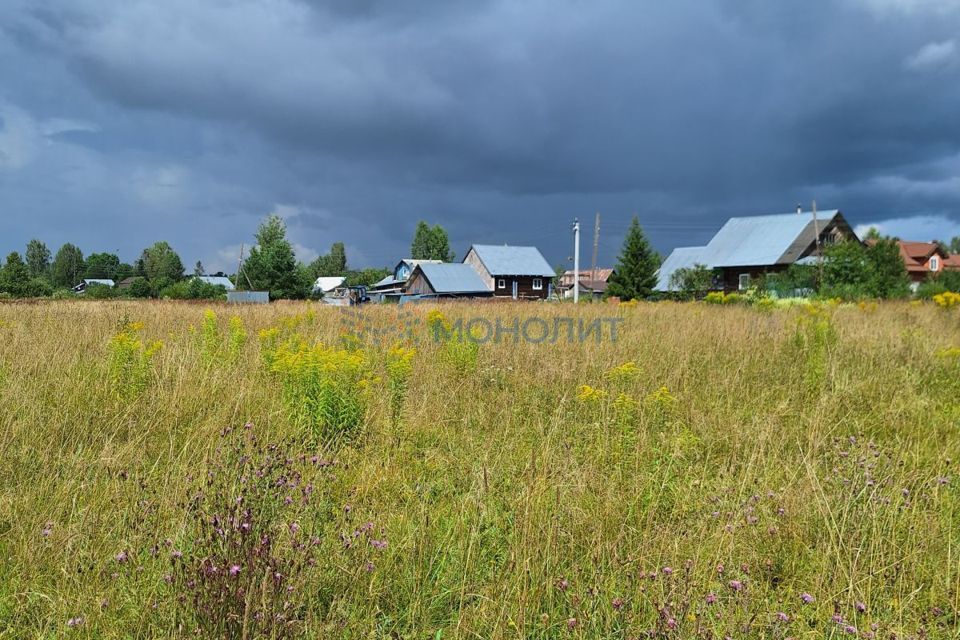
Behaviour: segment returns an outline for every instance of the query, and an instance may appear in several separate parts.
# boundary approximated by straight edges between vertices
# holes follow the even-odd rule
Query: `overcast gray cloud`
[[[798,200],[843,209],[855,224],[877,224],[916,239],[957,234],[960,218],[960,54],[960,2],[953,0],[839,0],[817,3],[728,0],[641,3],[607,0],[429,0],[401,3],[384,0],[81,0],[6,0],[0,30],[0,251],[19,249],[33,236],[53,246],[74,240],[86,251],[117,250],[128,260],[155,239],[168,239],[188,261],[228,269],[264,214],[283,214],[303,260],[342,239],[354,265],[385,265],[404,255],[419,217],[446,225],[461,256],[471,242],[535,243],[557,264],[570,254],[569,222],[602,212],[601,260],[612,262],[630,216],[638,213],[659,250],[706,241],[728,216],[790,211]]]

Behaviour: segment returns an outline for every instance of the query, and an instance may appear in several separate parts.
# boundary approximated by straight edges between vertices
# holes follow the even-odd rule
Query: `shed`
[[[471,265],[460,263],[421,263],[415,267],[408,280],[404,290],[404,294],[426,297],[487,297],[493,294]]]

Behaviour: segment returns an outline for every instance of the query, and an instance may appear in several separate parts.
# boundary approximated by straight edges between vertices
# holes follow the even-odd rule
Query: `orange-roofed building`
[[[960,269],[960,255],[952,255],[945,251],[942,246],[934,242],[917,242],[896,240],[909,275],[912,282],[918,284],[924,281],[930,276],[934,276],[945,270]]]

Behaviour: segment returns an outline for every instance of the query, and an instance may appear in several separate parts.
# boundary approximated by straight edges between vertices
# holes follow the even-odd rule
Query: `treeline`
[[[122,262],[118,255],[111,253],[95,253],[85,256],[78,246],[66,242],[54,255],[43,241],[36,239],[29,241],[23,254],[15,251],[9,254],[0,268],[0,296],[10,298],[71,297],[75,287],[85,280],[112,280],[116,285],[89,284],[83,293],[85,297],[98,299],[118,297],[188,299],[222,299],[227,294],[224,287],[209,284],[193,276],[207,275],[201,261],[196,262],[192,274],[187,274],[182,259],[167,241],[159,241],[144,249],[133,263]],[[306,264],[297,260],[282,219],[277,216],[268,216],[256,232],[256,242],[236,274],[209,274],[227,277],[239,289],[269,291],[271,299],[303,299],[316,297],[313,286],[319,276],[343,276],[347,286],[370,285],[390,274],[392,270],[384,268],[349,269],[344,243],[335,241],[327,253]],[[411,248],[414,258],[453,260],[447,235],[443,228],[419,222]],[[123,287],[115,286],[125,280]]]

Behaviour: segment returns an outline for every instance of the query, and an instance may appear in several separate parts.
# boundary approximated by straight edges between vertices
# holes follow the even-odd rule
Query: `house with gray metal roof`
[[[555,272],[536,247],[528,246],[488,245],[472,245],[462,261],[474,268],[487,288],[496,296],[518,298],[543,299],[548,298],[552,292],[552,282]]]
[[[369,287],[370,294],[379,294],[381,301],[384,296],[398,295],[403,291],[405,284],[411,275],[416,266],[423,264],[442,264],[441,260],[414,259],[408,258],[399,261],[391,274],[378,281]]]
[[[765,274],[783,271],[793,264],[806,262],[816,257],[818,249],[845,240],[859,240],[839,209],[819,212],[801,212],[785,214],[730,218],[706,246],[677,248],[664,262],[658,273],[657,291],[666,292],[675,290],[671,278],[677,270],[702,265],[717,272],[716,288],[731,291],[748,289],[752,280]]]
[[[489,297],[493,293],[486,285],[474,268],[468,264],[460,263],[443,263],[427,261],[417,264],[407,280],[404,290],[404,296],[425,297]]]

